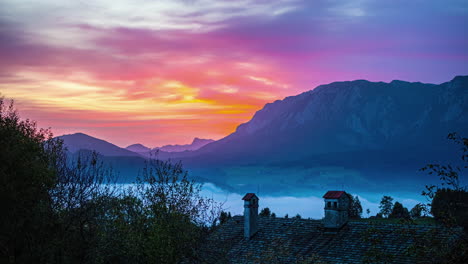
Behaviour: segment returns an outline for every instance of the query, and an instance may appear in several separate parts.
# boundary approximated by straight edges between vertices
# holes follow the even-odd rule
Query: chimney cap
[[[253,198],[255,197],[256,199],[260,199],[254,194],[256,193],[247,193],[242,199],[242,200],[249,201]]]
[[[341,197],[341,196],[345,194],[345,191],[328,191],[323,197],[323,198],[328,199],[337,199]]]

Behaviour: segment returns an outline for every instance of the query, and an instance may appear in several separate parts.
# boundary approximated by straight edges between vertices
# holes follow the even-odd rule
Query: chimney
[[[258,218],[258,204],[259,198],[253,193],[248,193],[241,199],[244,200],[244,238],[249,239],[257,232],[258,228],[257,220]]]
[[[349,195],[344,191],[329,191],[323,196],[325,203],[325,216],[322,221],[323,227],[330,229],[338,229],[345,225],[348,221],[348,212],[350,201]]]

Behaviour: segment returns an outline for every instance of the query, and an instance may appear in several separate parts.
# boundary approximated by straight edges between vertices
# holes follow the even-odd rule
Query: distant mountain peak
[[[135,144],[133,144],[126,147],[125,149],[135,152],[139,153],[144,152],[148,152],[152,149],[150,148],[149,148],[139,143]]]
[[[397,80],[393,80],[389,83],[393,84],[408,83],[407,81]]]
[[[76,133],[69,134],[65,134],[59,137],[68,136],[81,137],[85,137],[92,138],[92,137],[84,133],[80,132],[76,132]]]
[[[452,83],[464,83],[464,84],[468,83],[468,75],[464,76],[458,75],[460,76],[456,76],[449,82]]]
[[[74,153],[81,150],[88,150],[95,151],[105,156],[140,156],[133,152],[126,149],[121,148],[113,144],[101,139],[96,138],[80,132],[72,134],[68,134],[56,137],[63,140],[65,146],[70,152]]]
[[[214,142],[214,140],[210,139],[204,139],[196,137],[195,137],[192,142],[191,145],[204,144],[205,144],[205,145],[209,143]]]
[[[167,152],[176,152],[193,151],[197,150],[208,144],[212,142],[214,142],[214,140],[210,139],[204,139],[196,137],[195,137],[192,142],[191,144],[179,145],[166,145],[158,148],[159,150]]]

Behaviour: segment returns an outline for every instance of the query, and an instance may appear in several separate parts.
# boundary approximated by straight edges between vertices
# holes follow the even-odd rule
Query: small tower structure
[[[350,205],[350,201],[349,196],[345,191],[329,191],[323,196],[325,203],[325,216],[322,221],[324,227],[330,229],[338,229],[344,226],[348,221],[348,210]]]
[[[258,228],[258,212],[259,198],[253,193],[248,193],[241,199],[244,200],[244,238],[249,239],[257,232]]]

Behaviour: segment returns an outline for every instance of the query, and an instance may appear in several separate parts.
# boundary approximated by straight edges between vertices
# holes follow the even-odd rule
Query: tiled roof
[[[244,200],[248,201],[250,200],[254,197],[255,197],[257,196],[253,193],[248,193],[241,199]],[[258,197],[257,198],[258,200]]]
[[[344,194],[346,193],[343,191],[328,191],[323,197],[323,198],[328,199],[337,199],[339,198]]]
[[[423,234],[430,231],[434,231],[438,238],[448,240],[450,236],[439,227],[426,225],[372,224],[365,222],[350,222],[338,231],[332,232],[323,228],[320,220],[311,220],[292,218],[282,218],[258,217],[258,232],[248,240],[244,238],[243,225],[243,216],[235,216],[210,235],[205,246],[208,250],[213,263],[337,263],[362,263],[371,248],[388,256],[389,263],[417,263],[421,261],[404,253],[412,243],[415,234]],[[370,241],[379,241],[375,245]]]

